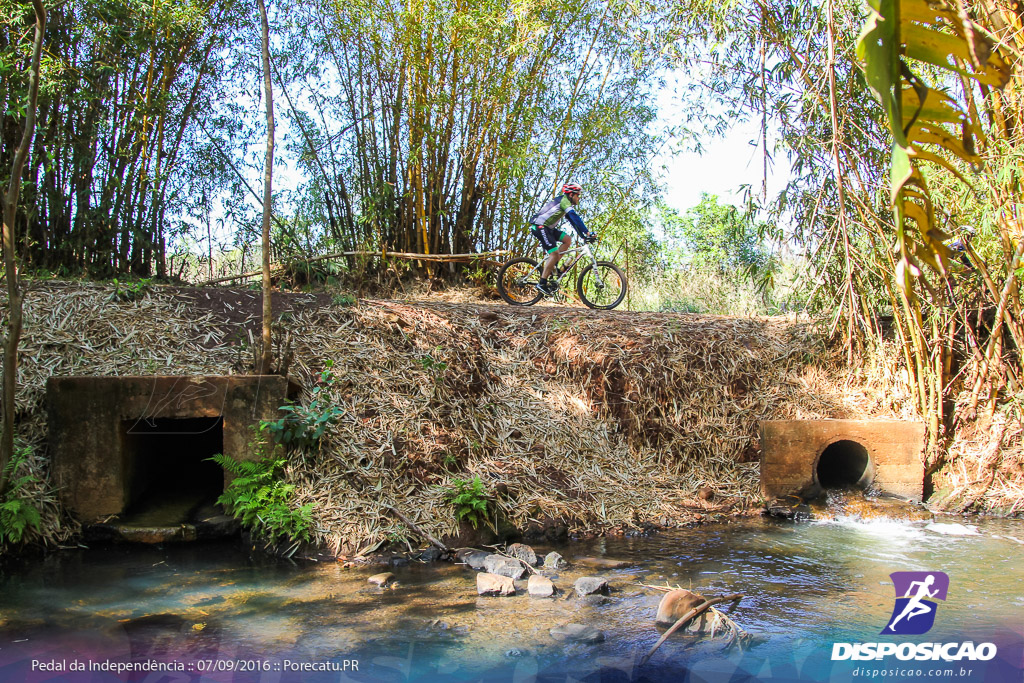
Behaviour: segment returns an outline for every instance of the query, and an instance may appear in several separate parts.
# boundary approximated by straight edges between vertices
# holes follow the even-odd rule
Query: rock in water
[[[534,550],[528,545],[520,543],[514,543],[507,547],[507,554],[523,561],[535,567],[538,563],[538,559]]]
[[[667,592],[659,604],[656,617],[656,624],[663,626],[671,626],[691,610],[706,601],[703,596],[684,589],[680,589]]]
[[[386,572],[369,577],[368,582],[374,584],[383,588],[388,586],[394,582],[394,576],[391,572]]]
[[[580,597],[579,600],[579,604],[591,607],[599,607],[609,603],[610,601],[608,597],[600,594],[593,594]]]
[[[565,568],[569,565],[560,554],[556,552],[550,552],[545,556],[543,565],[545,569],[552,569],[556,570]]]
[[[423,562],[435,562],[441,559],[443,555],[442,551],[435,546],[430,546],[419,554],[417,559]]]
[[[605,637],[603,632],[589,625],[571,623],[563,626],[552,628],[549,632],[555,640],[580,642],[588,644],[596,644],[604,641]]]
[[[575,582],[574,586],[577,596],[584,596],[597,594],[608,595],[609,591],[607,580],[596,577],[581,577]]]
[[[476,575],[478,596],[504,596],[515,595],[516,591],[514,583],[511,578],[485,572],[481,572]]]
[[[554,585],[550,579],[539,574],[534,574],[529,579],[527,588],[530,596],[537,597],[550,597],[554,595]]]
[[[626,560],[620,560],[608,558],[582,557],[574,558],[574,564],[581,566],[596,569],[621,569],[635,566],[637,562]]]
[[[507,558],[500,555],[492,554],[485,559],[483,569],[487,572],[509,577],[512,579],[518,579],[522,577],[526,570],[518,560]]]
[[[473,569],[478,570],[484,569],[484,563],[486,559],[491,554],[480,551],[472,550],[471,551],[465,552],[460,551],[457,555],[457,561],[464,563]]]

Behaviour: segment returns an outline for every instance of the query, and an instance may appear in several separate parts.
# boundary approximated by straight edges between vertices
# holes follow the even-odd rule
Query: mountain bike
[[[576,281],[576,292],[582,302],[589,308],[607,310],[613,309],[624,300],[627,290],[627,279],[620,268],[610,261],[598,261],[589,244],[585,243],[564,252],[563,261],[571,254],[575,255],[568,265],[553,272],[547,281],[555,286],[555,291],[550,296],[558,300],[565,300],[564,282],[571,286],[571,274],[580,261],[589,261],[581,270]],[[503,300],[512,305],[526,306],[535,304],[545,295],[537,288],[543,267],[543,256],[540,262],[529,257],[519,257],[506,262],[500,269],[498,275],[498,291]]]

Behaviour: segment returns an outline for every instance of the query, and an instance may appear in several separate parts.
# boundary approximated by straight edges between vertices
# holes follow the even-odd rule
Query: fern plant
[[[0,498],[0,545],[8,543],[20,543],[28,530],[38,531],[41,524],[41,514],[25,495],[27,490],[40,483],[37,477],[31,473],[16,478],[14,474],[22,463],[26,462],[31,452],[29,448],[23,448],[18,450],[6,466],[4,479],[9,482],[7,489]]]
[[[453,479],[452,488],[447,491],[445,497],[455,508],[457,520],[467,519],[476,529],[480,521],[487,519],[488,513],[489,498],[485,488],[478,475],[474,475],[473,479],[469,481],[458,478]]]
[[[293,505],[294,486],[283,481],[280,475],[286,463],[285,459],[271,455],[258,461],[238,461],[222,454],[216,454],[211,459],[235,477],[217,500],[244,526],[264,536],[272,542],[282,538],[293,542],[310,540],[313,527],[312,513],[313,503],[297,507]]]

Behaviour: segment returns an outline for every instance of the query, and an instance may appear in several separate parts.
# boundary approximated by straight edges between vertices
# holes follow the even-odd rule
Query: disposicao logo
[[[889,575],[893,581],[896,597],[895,605],[887,626],[883,629],[882,634],[918,635],[928,632],[934,624],[938,605],[936,600],[946,600],[950,581],[948,575],[942,572],[895,572]]]
[[[920,635],[928,632],[934,625],[939,600],[945,601],[950,583],[949,576],[942,572],[895,572],[891,574],[896,596],[895,604],[891,615],[880,635]],[[879,643],[834,643],[831,660],[881,660],[891,655],[900,660],[937,661],[989,661],[997,655],[997,648],[993,643],[960,642],[938,643],[883,642]]]

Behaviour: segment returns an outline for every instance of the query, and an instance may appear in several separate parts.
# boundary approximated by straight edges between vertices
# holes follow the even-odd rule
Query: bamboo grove
[[[567,6],[545,0],[480,3],[298,0],[271,4],[274,83],[284,118],[290,123],[295,182],[284,211],[275,216],[277,251],[368,247],[432,253],[500,248],[524,239],[523,215],[566,177],[586,178],[590,187],[606,188],[594,195],[594,212],[618,205],[626,217],[637,196],[652,185],[647,164],[657,140],[645,130],[656,114],[651,103],[666,39],[655,31],[661,17],[654,7],[595,2]],[[261,100],[258,25],[254,8],[243,2],[89,1],[51,3],[37,128],[18,219],[21,256],[28,266],[104,278],[123,273],[167,276],[169,245],[182,235],[200,234],[218,220],[245,245],[259,226],[247,171],[261,164],[255,150],[266,132],[256,114]],[[22,124],[17,109],[25,88],[26,31],[32,19],[30,4],[3,0],[0,54],[5,72],[0,98],[7,112],[2,128],[4,173]]]

